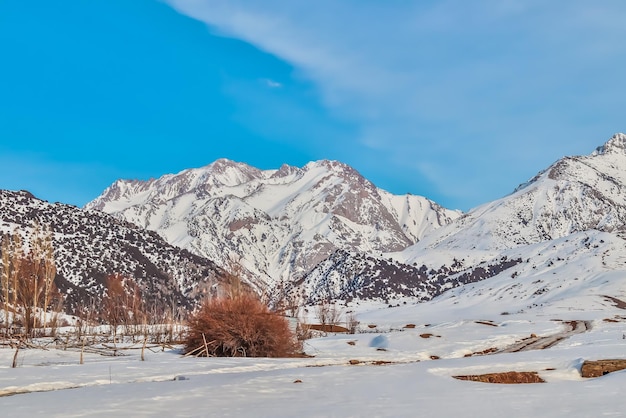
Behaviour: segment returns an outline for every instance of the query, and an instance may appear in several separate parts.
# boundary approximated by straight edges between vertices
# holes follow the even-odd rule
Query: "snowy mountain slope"
[[[169,242],[215,261],[222,266],[228,267],[234,262],[243,266],[253,284],[262,289],[303,277],[309,271],[339,249],[368,253],[398,251],[416,242],[429,232],[459,216],[458,212],[447,210],[420,196],[395,196],[377,188],[348,165],[333,161],[312,162],[301,168],[284,165],[279,170],[260,170],[244,164],[222,159],[202,168],[188,170],[145,182],[120,180],[112,185],[98,198],[85,207],[90,210],[100,210],[158,232]]]
[[[572,233],[594,229],[609,232],[626,230],[626,134],[616,134],[606,143],[589,156],[569,157],[561,159],[510,195],[472,210],[445,227],[433,232],[427,237],[398,256],[398,260],[411,263],[420,261],[420,254],[434,249],[436,253],[462,251],[475,254],[480,259],[483,251],[487,256],[508,249],[564,237]]]
[[[80,304],[84,304],[91,298],[99,299],[103,294],[105,276],[117,272],[134,278],[140,287],[145,298],[151,301],[160,301],[169,305],[188,307],[196,302],[215,285],[221,281],[224,274],[213,262],[168,244],[157,234],[99,212],[88,212],[72,206],[39,200],[27,192],[16,192],[0,190],[0,232],[9,233],[20,231],[23,235],[31,230],[34,221],[52,228],[55,263],[57,267],[56,285],[66,296],[66,307],[71,310]]]
[[[522,262],[489,279],[453,289],[436,299],[438,303],[452,309],[457,306],[465,310],[479,308],[486,313],[521,313],[537,310],[549,309],[554,312],[569,313],[569,317],[577,312],[597,310],[602,311],[616,305],[613,299],[626,300],[626,235],[590,230],[575,233],[565,237],[526,246],[517,247],[502,253],[510,259],[522,259]]]
[[[8,368],[17,351],[0,348],[0,367],[5,367],[0,393],[20,395],[0,397],[1,407],[20,416],[34,416],[46,404],[46,413],[61,416],[76,414],[103,416],[132,412],[141,415],[199,415],[206,411],[207,394],[212,398],[211,410],[238,416],[344,416],[414,416],[418,414],[433,416],[527,417],[532,416],[623,416],[624,369],[593,379],[580,377],[582,361],[623,358],[626,332],[626,234],[624,218],[625,153],[626,137],[618,134],[589,157],[565,157],[507,197],[478,208],[450,225],[430,231],[418,228],[412,230],[422,241],[402,253],[380,255],[381,249],[365,253],[331,248],[330,217],[363,233],[357,212],[344,216],[329,192],[329,202],[318,199],[336,179],[328,178],[317,189],[314,175],[308,189],[298,182],[307,176],[306,170],[287,167],[271,172],[225,168],[216,177],[195,171],[185,172],[186,181],[172,189],[162,180],[166,198],[151,184],[124,182],[108,192],[117,198],[97,203],[162,228],[158,230],[192,249],[209,228],[222,228],[222,235],[234,241],[220,244],[225,251],[266,249],[270,255],[288,258],[308,247],[295,241],[310,232],[305,228],[326,226],[329,230],[316,230],[315,243],[329,244],[330,255],[291,285],[309,303],[328,298],[340,300],[343,313],[356,315],[361,333],[306,340],[305,349],[312,357],[292,359],[215,358],[205,362],[191,357],[179,358],[174,352],[146,351],[148,361],[141,361],[137,349],[124,356],[105,358],[85,352],[86,364],[77,364],[78,352],[55,350],[20,350],[20,367]],[[38,201],[24,193],[3,193],[0,198],[3,229],[26,224],[35,215],[54,220],[57,243],[65,236],[76,244],[70,252],[94,245],[101,253],[128,234],[148,243],[159,237],[96,212],[82,213],[77,209]],[[547,382],[538,384],[501,385],[455,380],[453,376],[512,371],[535,372]],[[437,219],[437,214],[424,212],[421,218],[411,211],[421,204],[408,198],[406,206],[378,191],[384,206],[406,237],[417,219]],[[562,335],[568,320],[586,324],[581,333],[570,334],[549,348],[517,352],[503,349],[531,339]],[[268,259],[261,250],[254,255],[269,272],[277,259]],[[304,223],[291,231],[290,215]],[[304,190],[305,195],[288,194],[285,190]],[[65,262],[78,267],[78,261],[69,257]],[[416,305],[401,302],[423,300]],[[274,252],[285,243],[284,252]],[[313,320],[314,308],[307,313]]]
[[[605,295],[626,300],[624,234],[589,231],[554,240],[515,248],[506,253],[511,257],[522,256],[530,258],[515,266],[516,278],[505,272],[483,281],[456,288],[428,302],[385,309],[368,310],[349,304],[360,324],[356,334],[334,334],[305,341],[307,357],[286,359],[266,358],[183,358],[178,350],[146,350],[145,362],[139,345],[118,343],[117,347],[125,348],[123,356],[107,357],[85,350],[83,363],[78,361],[79,352],[75,349],[62,350],[50,344],[46,350],[21,349],[18,369],[9,368],[16,350],[0,347],[0,397],[0,407],[18,417],[33,417],[44,407],[51,416],[84,415],[109,417],[119,413],[150,416],[207,415],[207,396],[211,396],[211,410],[224,415],[256,417],[260,414],[274,417],[313,416],[357,416],[412,417],[417,414],[440,417],[476,416],[497,417],[561,416],[566,417],[623,416],[623,398],[626,370],[616,371],[597,378],[581,378],[581,367],[584,360],[623,359],[626,312]],[[457,380],[453,376],[505,372],[536,372],[546,383],[526,384],[492,384]],[[590,325],[582,332],[568,336],[549,348],[515,352],[503,350],[535,336],[542,338],[562,334],[570,320]]]
[[[307,357],[286,359],[268,358],[183,358],[178,350],[146,350],[145,362],[138,345],[121,343],[125,356],[105,357],[86,350],[84,364],[77,362],[78,350],[62,350],[50,344],[46,350],[20,350],[20,366],[11,370],[10,365],[16,350],[8,348],[0,349],[0,368],[4,368],[0,388],[0,406],[17,416],[32,417],[46,404],[46,414],[57,416],[77,414],[109,417],[116,414],[155,415],[201,415],[207,411],[206,398],[211,395],[211,408],[223,414],[257,417],[260,411],[269,416],[352,416],[411,417],[420,414],[445,417],[471,416],[492,417],[565,416],[569,417],[622,416],[626,370],[616,371],[597,378],[583,378],[580,371],[585,360],[623,359],[626,312],[607,296],[626,300],[624,234],[590,231],[509,250],[508,255],[529,257],[513,268],[519,273],[513,278],[506,272],[480,282],[458,287],[428,302],[385,309],[367,309],[349,304],[359,323],[356,334],[333,334],[305,341]],[[546,383],[518,384],[494,384],[457,380],[454,376],[509,372],[536,372]],[[570,320],[587,324],[581,332],[568,335],[549,348],[518,351],[505,350],[529,339],[563,335]]]

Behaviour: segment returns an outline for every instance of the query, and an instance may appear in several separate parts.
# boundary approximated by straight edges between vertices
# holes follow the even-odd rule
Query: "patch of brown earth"
[[[475,323],[485,325],[496,327],[498,327],[498,324],[496,324],[490,321],[482,320],[478,320],[480,321],[475,321]]]
[[[372,365],[379,366],[384,365],[397,364],[397,362],[390,361],[386,360],[360,361],[362,360],[354,359],[349,360],[349,365]]]
[[[510,372],[492,373],[479,375],[475,375],[453,376],[455,379],[487,383],[502,384],[515,384],[538,383],[545,383],[545,381],[539,376],[537,372],[524,372],[508,371]]]
[[[322,331],[320,332],[342,333],[349,333],[350,330],[344,327],[338,326],[339,325],[321,324],[307,324],[303,326],[309,330]]]
[[[433,337],[440,338],[441,338],[441,336],[432,334],[433,333],[422,333],[424,334],[420,334],[420,337],[425,339]]]
[[[613,372],[626,369],[626,360],[622,359],[605,359],[607,360],[588,361],[584,361],[581,370],[581,377],[588,378],[599,377],[607,374]]]

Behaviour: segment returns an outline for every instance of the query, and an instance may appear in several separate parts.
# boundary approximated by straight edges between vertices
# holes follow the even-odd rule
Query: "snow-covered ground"
[[[178,350],[153,348],[142,362],[139,349],[123,351],[123,356],[114,357],[86,354],[84,364],[79,364],[80,352],[50,348],[46,350],[20,349],[17,368],[10,368],[15,350],[0,348],[0,412],[6,417],[61,416],[237,416],[264,417],[435,416],[526,417],[530,416],[573,417],[625,416],[626,371],[616,372],[594,379],[583,379],[578,372],[584,359],[626,358],[626,311],[603,303],[581,310],[543,307],[527,312],[504,315],[477,307],[461,309],[444,298],[427,304],[359,312],[361,334],[331,335],[306,341],[305,350],[315,357],[292,359],[215,358],[184,358]],[[504,348],[533,334],[539,337],[563,332],[567,327],[563,320],[591,320],[592,330],[572,335],[549,349],[464,357],[469,354],[493,348]],[[501,385],[456,380],[452,376],[503,371],[536,371],[547,382],[540,384]],[[349,360],[360,360],[352,366]],[[415,328],[404,327],[415,323]]]

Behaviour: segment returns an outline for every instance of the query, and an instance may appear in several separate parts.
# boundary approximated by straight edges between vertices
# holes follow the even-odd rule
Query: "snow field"
[[[111,416],[116,414],[140,416],[342,416],[449,416],[522,417],[531,415],[557,417],[622,416],[626,372],[617,372],[595,379],[582,379],[578,371],[583,359],[624,358],[626,351],[626,321],[606,322],[602,318],[617,318],[624,311],[617,308],[588,312],[593,325],[590,331],[571,336],[550,349],[465,357],[469,353],[492,347],[505,347],[532,334],[547,335],[563,331],[564,324],[551,318],[551,310],[492,318],[480,316],[460,321],[448,320],[446,313],[434,311],[429,316],[442,322],[416,323],[414,314],[427,315],[428,305],[376,310],[361,313],[358,319],[377,326],[367,332],[351,335],[331,335],[306,341],[305,348],[312,358],[284,359],[234,358],[182,358],[180,351],[155,348],[141,362],[139,350],[129,350],[118,358],[85,353],[85,364],[79,365],[79,352],[56,350],[20,350],[17,369],[10,368],[14,350],[0,348],[0,409],[15,417],[45,414],[49,416]],[[455,380],[454,375],[512,371],[537,371],[547,384],[497,385]],[[416,328],[400,328],[414,322]],[[358,364],[350,366],[350,360],[359,360]],[[440,360],[431,360],[430,355],[437,355]],[[433,334],[426,339],[421,334]]]

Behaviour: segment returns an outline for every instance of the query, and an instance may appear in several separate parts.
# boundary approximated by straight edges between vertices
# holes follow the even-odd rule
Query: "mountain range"
[[[242,163],[221,159],[207,166],[148,180],[118,180],[82,210],[68,205],[44,203],[25,192],[0,192],[0,213],[3,231],[19,226],[26,229],[33,218],[53,226],[59,278],[70,298],[82,291],[92,294],[101,293],[103,276],[119,270],[136,278],[146,293],[155,298],[169,298],[179,305],[192,306],[221,282],[228,271],[236,273],[260,293],[275,301],[288,296],[301,304],[314,304],[326,299],[351,303],[380,303],[391,306],[443,298],[487,295],[504,309],[523,309],[568,298],[574,300],[594,288],[601,271],[625,272],[626,259],[626,135],[618,133],[589,155],[562,158],[503,198],[484,204],[466,213],[447,209],[421,196],[396,196],[379,188],[342,162],[322,160],[299,167],[284,165],[277,170],[261,170]],[[621,275],[616,273],[611,292],[619,292]]]

